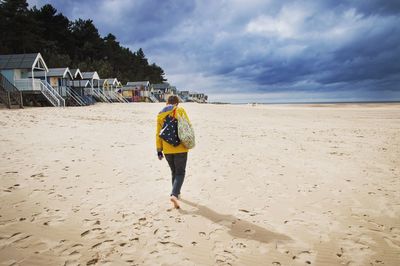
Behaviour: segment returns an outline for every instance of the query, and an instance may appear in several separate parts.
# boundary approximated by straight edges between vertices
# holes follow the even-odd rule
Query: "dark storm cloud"
[[[39,6],[48,3],[52,4],[60,11],[66,15],[71,19],[76,19],[80,18],[93,20],[101,33],[104,35],[111,33],[118,36],[119,40],[126,43],[140,41],[144,41],[167,33],[193,10],[195,6],[195,2],[190,0],[137,0],[133,1],[127,0],[87,0],[83,1],[71,0],[66,0],[50,1],[38,0],[30,2]]]
[[[377,14],[388,15],[395,14],[399,14],[400,12],[400,1],[394,0],[355,0],[357,1],[351,0],[346,0],[344,6],[345,8],[351,6],[349,7],[354,6],[359,12],[368,15]],[[332,1],[332,5],[337,5],[337,1]]]
[[[400,67],[400,30],[398,26],[400,22],[399,17],[392,15],[398,11],[398,4],[388,3],[381,8],[377,8],[376,1],[348,7],[363,10],[364,14],[348,13],[356,19],[348,21],[356,25],[345,25],[351,30],[346,36],[338,36],[338,40],[333,40],[330,45],[323,33],[318,32],[321,25],[314,23],[321,20],[321,16],[317,14],[308,17],[303,26],[306,30],[299,32],[299,36],[294,37],[294,42],[308,47],[300,53],[290,57],[281,56],[274,52],[266,54],[243,65],[243,62],[233,63],[223,66],[215,71],[216,73],[254,81],[258,86],[258,90],[274,91],[291,90],[295,87],[289,85],[304,81],[310,81],[319,85],[309,89],[324,88],[328,90],[338,90],[358,86],[361,82],[364,90],[381,90],[386,89],[399,91]],[[293,42],[293,37],[274,43],[272,50],[281,48]],[[301,35],[316,31],[317,37],[304,40]],[[334,11],[340,14],[349,10],[342,6]],[[336,21],[340,22],[341,16],[337,15]],[[333,21],[331,25],[341,24]],[[383,13],[388,15],[376,15]],[[344,41],[339,40],[344,37]],[[229,58],[224,60],[229,62]]]
[[[80,18],[92,18],[102,34],[112,33],[125,45],[134,50],[142,47],[149,58],[164,68],[169,81],[181,88],[197,88],[210,94],[223,92],[227,95],[242,92],[245,86],[247,93],[293,93],[317,94],[324,98],[323,93],[328,92],[331,99],[337,91],[338,98],[351,97],[359,99],[383,97],[400,99],[400,1],[377,0],[315,1],[288,1],[238,0],[226,1],[174,0],[160,1],[152,0],[74,1],[49,1],[58,9],[72,19]],[[31,4],[44,5],[44,0],[31,0]]]

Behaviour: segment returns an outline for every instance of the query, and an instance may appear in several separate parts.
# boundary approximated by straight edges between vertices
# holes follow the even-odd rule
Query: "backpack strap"
[[[176,112],[177,108],[178,107],[174,108],[172,117],[175,118],[176,118]]]

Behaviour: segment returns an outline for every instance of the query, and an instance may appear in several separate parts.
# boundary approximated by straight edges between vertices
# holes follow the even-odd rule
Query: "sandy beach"
[[[400,104],[322,105],[220,105],[182,104],[192,121],[196,132],[197,147],[189,153],[187,175],[182,190],[181,210],[171,209],[169,198],[171,183],[167,161],[158,161],[155,150],[155,118],[163,104],[98,104],[88,107],[66,108],[28,108],[20,110],[0,109],[0,265],[386,265],[400,265]]]

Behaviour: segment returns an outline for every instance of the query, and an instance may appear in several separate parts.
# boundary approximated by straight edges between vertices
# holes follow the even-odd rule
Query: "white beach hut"
[[[43,95],[47,102],[54,106],[65,106],[65,101],[61,96],[47,81],[48,68],[40,53],[32,53],[30,54],[18,54],[0,55],[0,68],[1,74],[19,90],[23,93],[24,97],[32,97],[36,100],[40,101],[39,95]],[[43,80],[35,78],[35,71],[42,71],[46,74]]]

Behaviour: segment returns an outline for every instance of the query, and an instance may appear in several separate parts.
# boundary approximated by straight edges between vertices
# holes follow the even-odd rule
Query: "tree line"
[[[48,66],[53,68],[62,67],[78,68],[84,71],[97,71],[101,77],[116,77],[124,83],[128,81],[148,80],[152,83],[159,83],[166,81],[163,69],[154,63],[150,64],[141,48],[134,52],[127,48],[121,46],[114,35],[110,33],[106,37],[101,37],[93,21],[80,19],[71,21],[48,3],[39,9],[35,6],[31,9],[25,0],[0,0],[0,54],[33,53],[40,52],[45,59]]]

